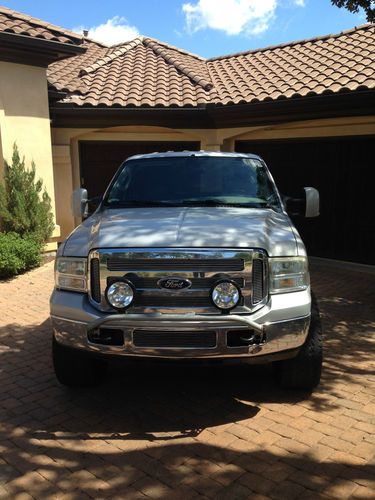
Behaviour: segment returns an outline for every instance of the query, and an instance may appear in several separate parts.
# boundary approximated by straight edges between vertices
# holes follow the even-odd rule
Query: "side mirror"
[[[304,196],[300,198],[284,197],[284,201],[285,205],[287,211],[290,216],[302,216],[308,218],[318,217],[320,213],[319,208],[320,203],[319,198],[319,194],[318,190],[312,187],[304,187]]]
[[[85,217],[87,214],[87,209],[88,195],[87,190],[82,188],[79,188],[74,191],[73,190],[72,199],[72,211],[74,216],[77,217]]]
[[[316,217],[320,215],[320,202],[319,191],[316,189],[312,187],[305,187],[304,190],[305,190],[306,202],[305,217],[307,218],[311,218]]]

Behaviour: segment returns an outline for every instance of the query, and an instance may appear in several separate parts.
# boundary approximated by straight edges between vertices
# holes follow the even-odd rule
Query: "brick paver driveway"
[[[325,328],[325,365],[322,383],[313,395],[280,391],[273,386],[270,368],[229,367],[186,369],[156,367],[137,369],[114,365],[106,382],[99,389],[69,390],[59,385],[53,375],[50,351],[50,326],[48,320],[48,299],[52,286],[52,263],[0,286],[0,498],[147,498],[166,499],[195,497],[239,499],[244,498],[375,498],[374,429],[375,398],[373,373],[375,316],[375,276],[314,265],[312,272],[313,284],[319,299]]]

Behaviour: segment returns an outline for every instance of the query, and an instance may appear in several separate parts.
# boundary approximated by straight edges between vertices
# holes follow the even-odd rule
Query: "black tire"
[[[311,320],[308,335],[306,341],[295,358],[281,361],[274,363],[274,371],[277,383],[281,387],[287,389],[311,390],[319,384],[321,375],[323,356],[323,346],[322,329],[319,308],[315,297],[312,293]]]
[[[59,382],[64,385],[70,387],[85,387],[98,385],[103,379],[105,375],[107,366],[103,361],[91,358],[75,349],[71,349],[60,344],[56,340],[53,335],[52,348],[53,364],[56,377]]]

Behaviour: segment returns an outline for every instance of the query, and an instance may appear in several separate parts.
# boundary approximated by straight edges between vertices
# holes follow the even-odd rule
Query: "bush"
[[[0,233],[0,278],[7,278],[15,275],[37,266],[40,265],[41,260],[40,247],[40,243],[30,236],[22,237],[15,233]]]
[[[18,149],[15,143],[13,148],[12,165],[5,163],[4,185],[0,184],[0,210],[1,230],[7,233],[14,232],[22,236],[31,236],[42,246],[49,238],[52,234],[54,228],[53,217],[51,207],[51,200],[46,191],[42,191],[43,187],[42,179],[36,180],[35,164],[32,162],[30,170],[25,168],[25,157],[21,160]]]

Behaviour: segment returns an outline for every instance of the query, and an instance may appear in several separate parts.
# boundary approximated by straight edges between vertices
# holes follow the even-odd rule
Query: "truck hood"
[[[149,208],[109,209],[94,214],[74,230],[58,253],[68,256],[87,256],[90,250],[101,248],[119,248],[144,247],[148,248],[179,247],[262,248],[271,256],[292,256],[304,253],[304,248],[297,232],[286,215],[269,209],[240,208],[232,207],[153,207]]]

